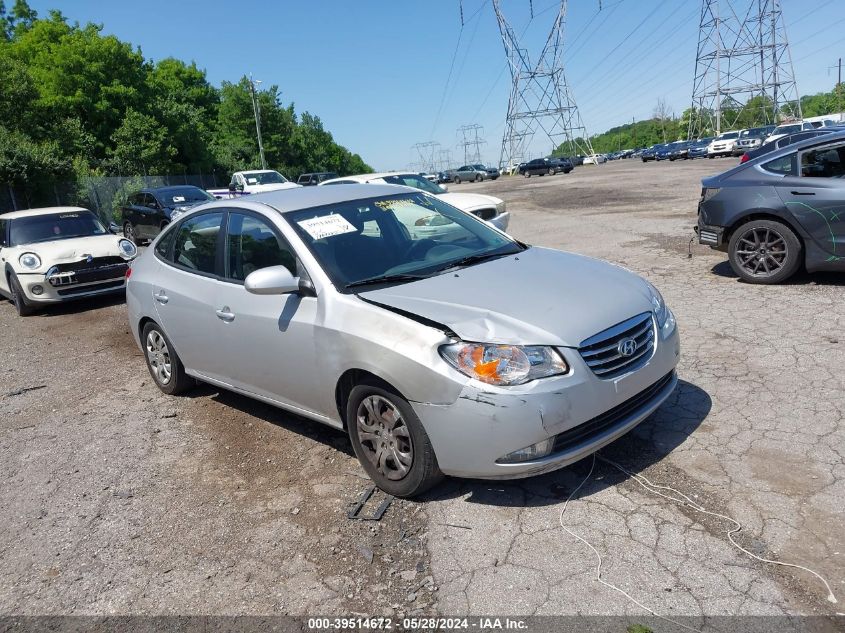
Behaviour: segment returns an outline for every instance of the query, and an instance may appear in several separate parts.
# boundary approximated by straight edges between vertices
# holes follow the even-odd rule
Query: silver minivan
[[[200,379],[346,431],[363,468],[384,491],[401,496],[419,495],[445,475],[487,478],[515,478],[547,472],[579,460],[627,432],[651,414],[675,389],[680,344],[674,317],[655,287],[627,270],[591,258],[523,244],[481,220],[419,190],[391,185],[361,185],[353,187],[311,187],[218,201],[191,210],[168,227],[134,263],[127,283],[127,303],[131,328],[157,386],[170,395],[186,390]],[[433,233],[412,232],[407,226],[412,215],[412,225],[449,228]]]

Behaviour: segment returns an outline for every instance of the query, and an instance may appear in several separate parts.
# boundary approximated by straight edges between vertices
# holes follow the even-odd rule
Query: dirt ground
[[[843,275],[804,275],[781,287],[740,284],[721,254],[690,243],[701,178],[734,164],[727,160],[654,164],[630,160],[577,168],[572,174],[451,186],[451,190],[488,192],[508,201],[512,235],[528,243],[565,249],[616,262],[648,278],[660,288],[678,320],[682,339],[679,389],[662,408],[633,432],[603,450],[590,475],[561,516],[564,501],[591,471],[592,459],[555,473],[514,483],[449,480],[417,502],[394,501],[381,522],[350,522],[345,511],[368,485],[344,435],[233,394],[202,386],[181,399],[164,396],[156,389],[130,336],[121,300],[69,305],[28,319],[17,319],[9,302],[0,303],[0,585],[0,614],[491,614],[600,614],[669,616],[836,614],[845,599],[845,356]],[[775,566],[753,559],[729,544],[730,522],[658,496],[605,459],[656,484],[672,486],[712,512],[730,516],[743,525],[735,540],[755,555],[810,567],[828,582],[839,603],[830,603],[823,581],[805,570]],[[595,580],[598,555],[602,560],[602,578],[640,603]]]

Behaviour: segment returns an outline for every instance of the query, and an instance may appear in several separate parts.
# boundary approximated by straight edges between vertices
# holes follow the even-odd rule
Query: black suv
[[[557,173],[563,172],[561,173],[567,174],[572,171],[574,167],[572,163],[568,158],[562,157],[553,157],[548,159],[549,161],[556,170]]]
[[[533,175],[538,175],[542,176],[547,174],[552,175],[559,172],[555,165],[554,166],[548,158],[542,158],[538,159],[534,159],[519,167],[519,173],[527,178]]]
[[[216,200],[212,195],[195,186],[184,185],[142,190],[129,196],[125,205],[121,207],[121,222],[124,236],[138,245],[143,241],[154,239],[171,220],[174,212],[183,212],[196,205]]]
[[[297,184],[304,186],[314,186],[326,180],[338,178],[338,174],[333,172],[317,172],[302,174],[298,177]]]

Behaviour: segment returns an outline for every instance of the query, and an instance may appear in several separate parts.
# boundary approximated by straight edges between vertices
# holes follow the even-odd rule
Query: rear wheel
[[[156,384],[164,393],[175,395],[195,385],[194,380],[185,373],[184,367],[168,339],[159,325],[153,322],[148,322],[145,326],[142,333],[142,341],[148,369]]]
[[[367,380],[356,386],[351,390],[346,406],[346,417],[348,430],[355,453],[363,467],[379,488],[390,494],[401,497],[411,497],[421,494],[436,484],[443,478],[429,439],[420,421],[407,401],[387,385]]]
[[[25,295],[18,279],[14,273],[10,273],[8,280],[13,304],[19,316],[31,316],[35,311],[35,306],[29,302]]]
[[[776,221],[766,220],[752,220],[735,230],[729,242],[729,260],[732,268],[737,275],[746,282],[761,284],[775,284],[783,282],[794,274],[801,265],[802,255],[802,245],[793,231],[786,225]]]

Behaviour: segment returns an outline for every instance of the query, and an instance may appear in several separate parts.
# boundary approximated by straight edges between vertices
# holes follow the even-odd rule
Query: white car
[[[816,127],[820,127],[822,125],[816,126],[810,121],[794,121],[796,122],[785,123],[778,126],[763,140],[763,144],[771,142],[792,134],[804,131],[816,129]]]
[[[741,134],[744,130],[737,130],[722,133],[712,140],[707,149],[707,156],[711,159],[720,156],[733,156],[736,146]]]
[[[3,268],[0,278],[0,294],[11,300],[21,316],[30,315],[40,305],[83,298],[125,290],[128,264],[137,254],[137,247],[130,241],[109,231],[92,211],[76,207],[54,207],[13,212],[0,215],[0,264]]]
[[[436,196],[445,202],[465,212],[470,213],[486,221],[502,231],[506,231],[509,223],[509,213],[503,200],[489,195],[463,192],[457,193],[449,193],[445,187],[431,182],[424,177],[410,172],[385,172],[342,177],[322,182],[319,186],[363,183],[400,185],[416,188]],[[420,226],[414,223],[414,230],[418,231],[422,230]],[[444,231],[442,227],[437,230],[438,235]]]
[[[601,154],[595,154],[584,157],[583,161],[583,165],[587,165],[592,164],[596,165],[605,163],[607,160],[606,156]]]
[[[229,198],[244,195],[262,193],[284,189],[296,188],[302,186],[290,181],[277,171],[273,170],[253,170],[236,172],[232,175],[231,180],[227,189],[207,190],[217,198]]]

